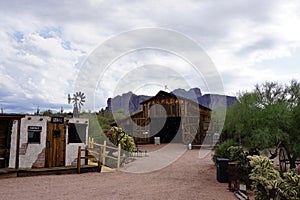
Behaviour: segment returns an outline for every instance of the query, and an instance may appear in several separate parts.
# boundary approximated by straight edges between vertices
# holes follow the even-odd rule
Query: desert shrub
[[[122,130],[122,128],[114,126],[110,129],[111,130],[106,132],[106,136],[107,136],[109,140],[108,144],[118,146],[120,143],[121,149],[121,158],[120,163],[123,164],[129,156],[131,151],[132,152],[135,151],[136,147],[135,144],[134,139]],[[115,168],[117,167],[117,161],[113,159],[108,157],[107,156],[105,165],[110,167]],[[116,159],[117,155],[117,150],[114,150],[107,148],[108,154],[108,156],[115,157]]]
[[[279,191],[282,197],[286,198],[284,199],[295,200],[299,200],[300,198],[300,176],[295,169],[284,173],[283,174],[283,182],[280,186]]]
[[[249,175],[252,169],[249,162],[249,159],[246,157],[250,154],[244,150],[242,146],[230,146],[227,150],[229,153],[229,159],[237,163],[238,171],[240,180],[247,184],[248,185],[250,184]]]
[[[252,185],[255,197],[255,199],[259,200],[263,200],[272,198],[276,198],[280,197],[280,199],[296,200],[300,199],[300,176],[296,170],[291,170],[282,174],[282,177],[280,174],[274,167],[274,163],[269,159],[265,157],[257,156],[247,156],[250,160],[250,164],[253,168],[250,174],[250,179],[253,179]]]
[[[279,187],[281,183],[282,185],[283,180],[280,175],[280,174],[274,167],[274,163],[270,161],[267,157],[257,156],[247,156],[250,160],[250,165],[254,168],[251,170],[250,177],[251,181],[252,179],[252,186],[254,194],[256,200],[267,200],[271,198],[275,198],[279,196]]]
[[[116,145],[120,144],[123,151],[132,152],[136,149],[135,143],[133,138],[123,131],[122,128],[113,126],[110,130],[111,134],[110,139],[112,143]]]
[[[214,149],[214,154],[212,158],[215,163],[216,163],[217,158],[225,158],[230,159],[230,152],[228,150],[229,147],[233,146],[237,146],[237,143],[233,140],[226,140]]]

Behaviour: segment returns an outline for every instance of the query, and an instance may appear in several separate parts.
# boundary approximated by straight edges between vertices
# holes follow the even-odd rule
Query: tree
[[[254,90],[250,92],[241,93],[238,98],[237,102],[233,106],[229,108],[225,122],[225,130],[230,133],[232,137],[240,141],[241,144],[251,149],[262,149],[274,147],[280,144],[285,150],[290,163],[290,168],[295,168],[295,162],[297,157],[300,157],[300,149],[299,145],[300,141],[300,127],[299,123],[300,117],[300,83],[294,80],[292,80],[289,85],[284,85],[284,86],[274,82],[267,82],[260,85],[256,85]]]

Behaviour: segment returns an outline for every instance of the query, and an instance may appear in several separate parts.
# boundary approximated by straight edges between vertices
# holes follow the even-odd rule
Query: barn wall
[[[210,122],[210,116],[211,110],[196,103],[188,99],[178,97],[164,91],[160,91],[157,95],[143,102],[143,110],[121,121],[121,122],[117,124],[135,138],[135,142],[140,143],[153,143],[153,137],[161,137],[162,142],[170,142],[175,136],[174,132],[180,133],[176,135],[175,141],[185,143],[201,144],[207,133],[207,128]],[[166,121],[165,125],[161,127],[162,121]]]

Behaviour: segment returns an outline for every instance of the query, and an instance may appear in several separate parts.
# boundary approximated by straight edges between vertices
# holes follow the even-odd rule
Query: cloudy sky
[[[121,33],[144,28],[157,28],[170,30],[183,35],[197,43],[211,60],[223,81],[224,93],[228,95],[235,95],[240,91],[251,90],[255,84],[267,81],[276,81],[283,84],[287,83],[292,79],[300,80],[300,13],[300,1],[285,1],[281,0],[267,1],[254,0],[244,1],[237,0],[221,1],[208,0],[164,1],[106,1],[96,0],[74,1],[55,1],[11,0],[0,1],[0,107],[6,112],[34,112],[38,105],[42,111],[47,109],[58,110],[62,107],[66,110],[70,110],[72,106],[67,104],[67,94],[76,92],[75,87],[79,75],[95,51],[106,41],[116,37]],[[186,89],[190,87],[201,87],[203,93],[211,92],[205,85],[205,78],[193,71],[192,63],[173,52],[155,49],[137,49],[112,60],[109,66],[101,66],[106,71],[99,79],[94,89],[96,110],[106,106],[106,98],[128,90],[138,93],[153,95],[166,85],[172,90],[180,86]],[[172,69],[170,74],[161,69]],[[132,42],[123,40],[118,42]],[[156,71],[150,75],[149,71]],[[178,75],[181,81],[177,81]]]

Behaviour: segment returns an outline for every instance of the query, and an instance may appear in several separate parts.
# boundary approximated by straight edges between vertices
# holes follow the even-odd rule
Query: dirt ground
[[[67,175],[52,175],[48,176],[9,178],[0,180],[0,199],[4,200],[37,199],[62,199],[66,200],[71,199],[137,199],[141,200],[152,199],[185,199],[221,200],[236,199],[233,193],[227,190],[227,183],[219,183],[216,179],[216,170],[211,158],[211,154],[209,150],[202,150],[206,156],[200,159],[199,156],[199,150],[187,150],[181,157],[171,164],[162,169],[146,173],[129,173],[124,171],[107,173],[91,173]],[[149,145],[141,147],[149,152],[149,159],[152,152],[163,145]],[[136,160],[123,168],[134,165],[140,158]],[[148,159],[146,157],[141,159]]]

